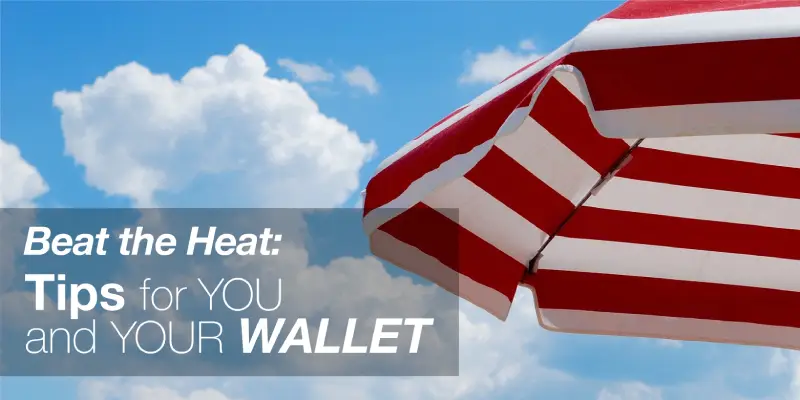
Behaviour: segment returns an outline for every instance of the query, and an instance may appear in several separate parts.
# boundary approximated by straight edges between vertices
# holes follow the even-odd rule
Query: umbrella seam
[[[557,227],[542,245],[530,260],[521,281],[525,281],[526,277],[535,274],[537,269],[539,260],[542,258],[544,251],[550,243],[560,232],[589,198],[596,194],[596,190],[608,180],[612,179],[617,172],[626,164],[624,164],[630,157],[634,150],[638,148],[645,139],[638,139],[634,144],[630,146],[628,150],[619,157],[604,175],[602,175],[599,179]]]

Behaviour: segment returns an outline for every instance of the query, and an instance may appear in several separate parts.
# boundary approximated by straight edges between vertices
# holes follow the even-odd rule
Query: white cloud
[[[791,378],[789,392],[789,400],[800,400],[800,353],[796,352],[791,352],[790,357],[792,366],[791,369]]]
[[[15,207],[31,207],[35,199],[48,191],[48,186],[35,167],[28,163],[22,156],[18,147],[5,141],[0,138],[0,208]]]
[[[358,171],[375,152],[374,142],[363,142],[358,135],[344,124],[324,114],[300,84],[267,76],[269,69],[261,55],[240,44],[228,56],[214,55],[204,65],[191,69],[178,81],[165,74],[157,74],[135,62],[120,66],[77,91],[60,91],[53,96],[54,105],[62,112],[61,124],[66,144],[66,152],[85,168],[86,182],[110,195],[129,196],[139,206],[174,204],[212,206],[261,206],[328,207],[341,205],[359,186]],[[180,197],[179,193],[190,187],[194,197]]]
[[[791,370],[791,361],[789,356],[786,351],[777,349],[772,351],[772,354],[769,360],[768,369],[768,374],[771,376],[775,376],[783,374]]]
[[[609,388],[603,388],[598,395],[597,400],[662,400],[663,398],[661,391],[657,388],[652,387],[640,382],[629,382],[615,385]]]
[[[469,57],[468,64],[466,70],[459,78],[459,83],[464,84],[494,84],[501,81],[522,67],[532,62],[541,57],[541,55],[534,51],[535,47],[533,42],[529,40],[523,40],[518,45],[519,51],[512,51],[503,46],[499,46],[490,52],[480,52]]]
[[[768,375],[772,377],[781,376],[789,378],[789,386],[786,392],[786,400],[800,400],[800,352],[781,349],[773,349],[767,365],[768,369]]]
[[[535,46],[532,40],[528,39],[527,39],[520,41],[519,46],[518,44],[519,49],[524,50],[534,50]]]
[[[149,384],[145,381],[135,380],[128,382],[117,379],[99,380],[98,378],[81,382],[78,394],[80,400],[149,400],[153,399],[164,400],[238,400],[215,388],[191,388],[182,390],[173,386],[161,383]]]
[[[282,58],[277,61],[278,65],[292,72],[295,77],[302,82],[308,83],[321,82],[328,82],[333,80],[334,75],[318,65],[314,64],[308,64],[300,63],[288,58]]]
[[[34,201],[48,191],[48,186],[35,167],[28,163],[22,156],[18,147],[0,139],[0,208],[31,208],[35,206]],[[3,239],[0,243],[0,296],[11,284],[13,278],[16,274],[16,268],[14,262],[16,251],[14,247],[22,242],[25,234],[24,229],[30,223],[31,213],[18,211],[0,210],[0,235]],[[13,235],[17,237],[12,240]]]
[[[379,86],[377,80],[367,68],[359,65],[344,73],[344,79],[350,86],[366,90],[369,94],[374,95],[379,92]]]

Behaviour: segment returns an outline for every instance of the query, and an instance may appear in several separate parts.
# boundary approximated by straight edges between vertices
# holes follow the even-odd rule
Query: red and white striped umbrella
[[[504,320],[519,285],[534,290],[541,325],[555,331],[668,338],[800,348],[800,133],[800,0],[631,1],[597,20],[561,48],[524,68],[435,125],[383,162],[365,190],[364,223],[374,254],[446,288]],[[458,209],[457,217],[440,209]]]

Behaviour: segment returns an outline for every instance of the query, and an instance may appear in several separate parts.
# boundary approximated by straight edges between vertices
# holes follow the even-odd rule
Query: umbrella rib
[[[559,233],[589,198],[596,193],[597,189],[608,180],[612,179],[615,173],[625,165],[631,154],[645,139],[638,139],[625,153],[621,155],[609,169],[609,171],[600,178],[596,184],[592,187],[554,231],[530,260],[525,274],[522,279],[524,281],[526,276],[532,275],[536,273],[538,262],[541,258],[544,251],[550,243]]]

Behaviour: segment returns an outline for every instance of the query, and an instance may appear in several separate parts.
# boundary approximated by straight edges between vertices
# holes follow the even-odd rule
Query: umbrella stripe
[[[631,138],[668,138],[697,136],[792,133],[800,129],[800,123],[795,116],[800,115],[800,100],[778,100],[770,101],[732,102],[637,108],[606,111],[596,111],[592,113],[592,119],[598,130],[608,137]]]
[[[791,327],[715,320],[657,316],[641,314],[631,314],[562,309],[548,309],[540,308],[540,320],[547,329],[565,332],[588,333],[610,335],[623,335],[670,339],[704,341],[773,346],[798,349],[797,342],[800,335],[800,329]]]
[[[540,307],[548,309],[563,309],[651,315],[676,318],[706,319],[800,328],[800,297],[797,292],[731,285],[618,275],[573,272],[569,271],[544,270],[534,278],[537,289],[537,302]],[[795,344],[800,337],[794,337]]]
[[[790,182],[800,182],[800,168],[791,168],[677,153],[645,148],[638,148],[633,153],[633,160],[617,174],[618,177],[718,190],[800,199],[800,185],[786,184]]]
[[[671,217],[676,217],[788,229],[800,230],[800,202],[789,198],[742,193],[675,185],[617,177],[611,180],[598,195],[590,198],[584,205],[597,208],[653,214]]]
[[[570,54],[565,61],[580,70],[591,95],[592,103],[596,111],[712,103],[749,102],[800,99],[800,80],[787,78],[777,71],[800,71],[800,57],[793,55],[800,46],[800,37],[769,39],[687,44],[590,51]]]
[[[800,230],[786,229],[712,221],[598,208],[585,206],[580,208],[561,231],[558,235],[567,237],[633,243],[712,251],[800,260]]]
[[[717,136],[674,138],[653,138],[643,141],[639,147],[643,148],[656,149],[671,152],[752,163],[796,168],[800,168],[800,158],[796,157],[800,149],[800,142],[784,135],[729,135],[722,137]]]
[[[634,243],[562,237],[558,236],[550,243],[539,263],[539,271],[553,270],[620,275],[744,286],[800,292],[800,265],[794,260],[730,253]]]

